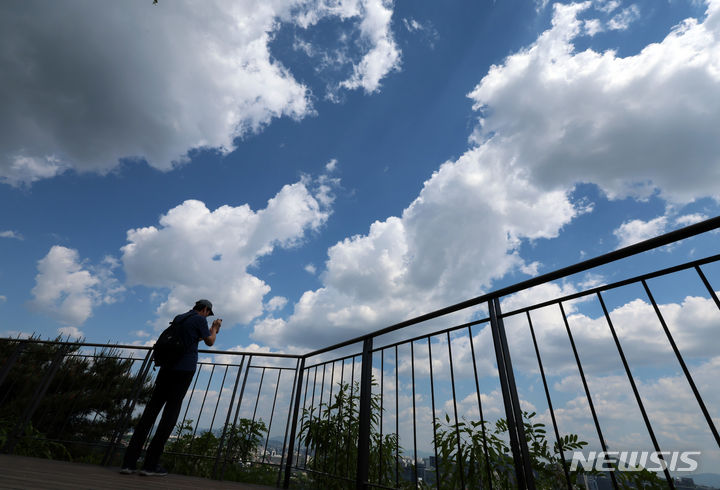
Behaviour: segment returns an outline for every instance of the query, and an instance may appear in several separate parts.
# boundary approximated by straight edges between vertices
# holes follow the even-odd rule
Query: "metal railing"
[[[720,348],[689,332],[700,319],[712,328],[720,328],[720,302],[711,282],[718,269],[720,254],[601,285],[579,288],[578,275],[672,244],[720,228],[720,218],[715,218],[303,355],[204,351],[180,420],[189,444],[169,443],[166,455],[207,460],[209,477],[223,479],[237,462],[231,435],[241,421],[251,427],[262,422],[262,437],[256,437],[253,463],[272,469],[276,486],[312,486],[312,482],[335,488],[572,488],[579,483],[570,463],[573,451],[583,447],[609,453],[628,446],[622,435],[628,422],[612,411],[620,407],[632,421],[633,439],[666,463],[658,475],[668,488],[676,488],[664,451],[682,441],[670,432],[652,383],[672,381],[677,392],[688,395],[682,408],[697,415],[683,427],[697,440],[705,440],[704,455],[720,464],[720,438],[715,424],[720,408],[707,401],[697,375],[706,376],[707,360],[720,354]],[[3,451],[13,452],[28,427],[55,427],[48,439],[96,447],[104,464],[117,464],[117,454],[128,437],[128,430],[150,388],[153,374],[148,347],[1,339],[6,358],[0,369],[0,408],[15,410],[14,425],[8,429]],[[84,414],[82,423],[60,425],[46,403],[63,393],[76,393],[71,366],[84,358],[92,366],[105,357],[117,360],[125,387],[115,386],[116,406]],[[76,440],[82,426],[112,428],[90,440]],[[108,392],[106,376],[84,386],[84,395]],[[619,472],[609,471],[605,483],[616,490],[626,485]],[[200,434],[211,434],[215,441],[212,454],[200,451]],[[32,346],[48,345],[47,359],[39,359]],[[25,369],[34,372],[33,384],[22,384]]]

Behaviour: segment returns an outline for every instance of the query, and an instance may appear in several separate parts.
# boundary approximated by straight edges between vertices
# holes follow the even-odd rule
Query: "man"
[[[136,427],[124,456],[121,473],[130,474],[135,472],[142,447],[160,411],[164,407],[163,413],[154,436],[148,448],[140,474],[144,476],[166,476],[168,471],[159,466],[159,461],[165,445],[177,422],[183,399],[194,375],[198,358],[198,343],[201,338],[209,346],[213,345],[223,320],[216,318],[209,329],[206,318],[214,315],[211,302],[205,299],[197,300],[192,310],[176,316],[173,322],[181,330],[187,349],[178,362],[170,367],[162,367],[157,376],[153,393]]]

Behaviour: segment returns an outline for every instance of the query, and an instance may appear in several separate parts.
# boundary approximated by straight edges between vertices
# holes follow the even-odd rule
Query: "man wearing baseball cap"
[[[143,465],[139,473],[144,476],[165,476],[168,472],[158,464],[165,445],[175,426],[180,412],[183,399],[194,376],[198,359],[198,342],[202,339],[208,347],[213,345],[222,323],[222,319],[215,319],[209,329],[206,318],[214,315],[212,303],[206,299],[199,299],[190,311],[176,316],[171,323],[177,328],[186,348],[179,360],[172,365],[161,367],[155,382],[154,391],[137,425],[127,448],[122,465],[121,474],[131,474],[135,472],[142,447],[161,409],[163,413],[157,428],[146,453]]]

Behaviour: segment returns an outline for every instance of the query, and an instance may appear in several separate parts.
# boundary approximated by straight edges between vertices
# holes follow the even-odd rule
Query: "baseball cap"
[[[195,307],[205,307],[209,309],[210,311],[210,315],[214,317],[214,314],[212,310],[212,304],[209,300],[205,299],[201,299],[196,302]]]

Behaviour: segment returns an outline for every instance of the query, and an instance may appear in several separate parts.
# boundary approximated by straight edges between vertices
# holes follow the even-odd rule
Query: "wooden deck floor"
[[[169,474],[164,477],[144,477],[136,474],[130,475],[121,475],[118,467],[109,467],[0,454],[0,489],[56,489],[60,490],[71,489],[144,489],[231,490],[255,490],[273,488],[264,486],[231,482],[223,482],[201,478]]]

